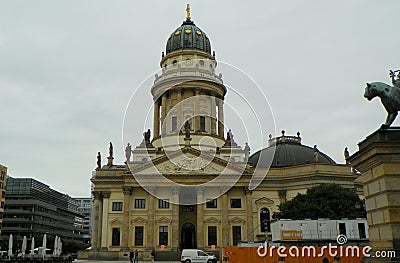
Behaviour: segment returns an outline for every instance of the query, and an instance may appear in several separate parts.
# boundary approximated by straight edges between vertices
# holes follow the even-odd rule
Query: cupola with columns
[[[156,148],[163,148],[167,150],[172,150],[185,145],[184,139],[185,135],[185,123],[190,131],[191,147],[214,150],[224,145],[224,98],[227,91],[222,81],[221,74],[217,75],[215,71],[217,64],[214,51],[211,56],[211,45],[207,34],[195,25],[190,16],[190,9],[189,4],[186,9],[187,14],[186,20],[169,37],[166,47],[166,56],[163,51],[160,65],[162,69],[161,75],[156,74],[153,86],[151,90],[154,103],[154,121],[152,145]]]

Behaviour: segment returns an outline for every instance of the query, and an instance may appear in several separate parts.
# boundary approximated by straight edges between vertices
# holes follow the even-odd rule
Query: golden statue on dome
[[[186,20],[190,21],[191,20],[190,11],[190,4],[187,4],[186,11]]]

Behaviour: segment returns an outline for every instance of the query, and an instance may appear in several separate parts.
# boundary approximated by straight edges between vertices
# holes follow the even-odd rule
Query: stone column
[[[161,124],[160,122],[161,128],[161,134],[164,135],[166,134],[166,130],[167,126],[165,122],[165,119],[167,115],[167,109],[166,105],[167,101],[166,98],[166,94],[164,93],[161,98]]]
[[[149,194],[148,197],[149,198],[148,203],[148,219],[146,227],[147,227],[146,233],[147,235],[147,239],[146,237],[147,243],[147,248],[150,250],[154,248],[154,236],[155,238],[154,231],[154,223],[155,219],[154,212],[155,208],[154,203],[155,198],[154,197],[152,194]],[[154,189],[148,190],[153,193],[154,193]]]
[[[133,191],[133,187],[125,186],[121,188],[124,195],[123,212],[123,217],[121,233],[122,235],[121,250],[124,251],[129,251],[130,228],[129,226],[130,216],[129,209],[130,211],[130,201]]]
[[[212,135],[216,135],[216,98],[212,96],[211,99],[211,116],[210,120],[211,126],[211,133]]]
[[[94,249],[98,249],[101,245],[98,241],[98,234],[100,226],[100,215],[101,197],[101,193],[97,191],[93,191],[93,198],[94,196],[93,204],[93,208],[92,213],[93,213],[92,217],[91,236],[91,240],[92,248]]]
[[[100,197],[99,210],[99,214],[98,219],[99,217],[99,222],[97,230],[97,242],[98,248],[101,248],[102,230],[103,220],[102,222],[103,206],[103,197],[100,191]]]
[[[395,250],[398,258],[395,259],[400,259],[400,127],[393,127],[386,130],[380,129],[370,135],[358,145],[360,150],[348,158],[352,166],[361,173],[360,179],[364,185],[364,195],[366,199],[367,219],[369,227],[369,236],[370,246],[375,250]]]
[[[171,234],[173,238],[172,239],[172,249],[174,250],[178,250],[179,248],[179,239],[180,235],[179,230],[179,187],[173,187],[172,190],[173,197],[172,200],[178,203],[174,204],[170,204],[172,205],[172,217],[173,219],[171,225],[172,223],[172,230]]]
[[[154,103],[154,121],[153,119],[154,125],[154,138],[155,138],[159,137],[160,131],[160,115],[159,106],[159,102],[157,99]]]
[[[228,212],[228,201],[229,203],[228,197],[228,193],[224,193],[221,197],[221,216],[222,236],[222,244],[219,245],[222,247],[229,246],[229,231]]]
[[[246,197],[246,207],[247,227],[247,241],[249,242],[253,242],[254,240],[254,233],[253,214],[253,209],[252,192],[246,186],[244,189],[244,193]]]
[[[220,99],[218,101],[218,135],[222,137],[224,137],[224,122],[223,105],[223,101],[224,100]]]
[[[177,105],[176,103],[177,111],[177,124],[178,132],[180,131],[183,125],[183,111],[182,94],[182,89],[178,88],[180,89],[177,89]]]
[[[106,192],[101,192],[103,198],[102,225],[101,230],[102,228],[101,247],[103,249],[107,249],[108,229],[108,219],[109,203],[109,199],[111,192],[109,191],[104,191]]]
[[[195,88],[195,93],[194,104],[195,102],[194,109],[194,130],[196,133],[199,129],[200,131],[200,106],[199,89],[197,88]]]
[[[204,203],[199,203],[204,200],[204,187],[198,187],[197,194],[197,227],[196,231],[197,235],[197,247],[200,249],[204,249],[205,246],[204,241],[204,236],[205,232],[204,225],[203,219],[204,221]]]

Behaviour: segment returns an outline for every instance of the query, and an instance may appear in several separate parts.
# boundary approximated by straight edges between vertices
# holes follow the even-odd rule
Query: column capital
[[[100,191],[92,191],[93,196],[95,200],[101,200],[102,196]]]
[[[133,193],[133,187],[127,186],[123,186],[122,189],[123,194],[126,195],[132,195]]]
[[[198,186],[197,189],[197,194],[199,195],[203,195],[204,193],[205,187],[203,186]]]
[[[179,195],[180,186],[179,188],[179,186],[176,186],[172,187],[172,194],[175,195]]]
[[[102,197],[105,198],[110,198],[111,191],[102,191],[101,194]]]
[[[250,195],[254,192],[251,190],[250,191],[248,187],[243,187],[243,191],[245,195]]]
[[[286,198],[287,190],[278,190],[279,197],[283,197]]]
[[[229,192],[230,187],[226,186],[219,186],[220,192],[220,193],[224,194],[222,193],[227,193],[228,190]]]

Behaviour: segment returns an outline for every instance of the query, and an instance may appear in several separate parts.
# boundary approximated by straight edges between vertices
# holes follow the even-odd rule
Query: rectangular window
[[[164,209],[168,209],[169,207],[169,199],[159,199],[159,208]]]
[[[207,199],[206,206],[206,208],[217,208],[217,199]]]
[[[135,226],[135,246],[143,246],[144,231],[144,227],[142,226]]]
[[[358,223],[359,238],[362,239],[366,239],[366,233],[365,224],[363,223]]]
[[[208,246],[217,245],[217,227],[215,226],[208,226]]]
[[[168,245],[168,226],[160,226],[159,229],[159,245]]]
[[[241,199],[231,199],[230,202],[231,200],[230,204],[231,202],[231,208],[239,208],[243,207],[241,205]]]
[[[182,205],[181,207],[181,211],[184,213],[194,213],[195,211],[195,206],[193,205]]]
[[[123,203],[121,202],[113,202],[112,205],[112,211],[122,211],[122,209]]]
[[[145,199],[135,199],[135,208],[142,209],[146,208],[145,207]]]
[[[112,228],[112,246],[120,246],[120,228]]]
[[[241,240],[241,226],[232,226],[232,230],[233,244],[234,246],[238,245],[238,244]]]
[[[205,117],[204,116],[200,116],[200,131],[205,131],[206,129],[205,121]]]
[[[346,227],[345,223],[339,223],[339,234],[347,236],[346,231]]]
[[[177,131],[177,118],[178,117],[174,116],[172,118],[172,131]]]

